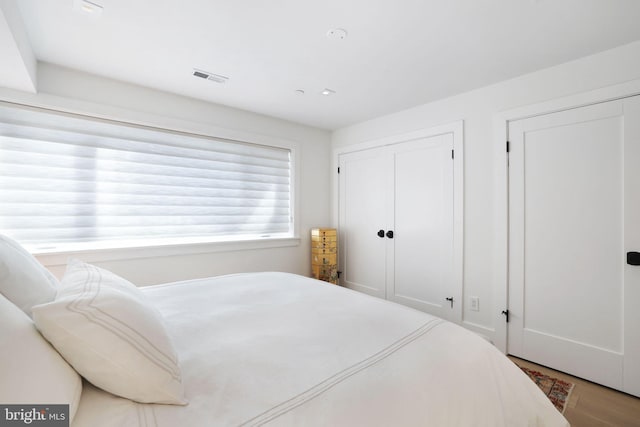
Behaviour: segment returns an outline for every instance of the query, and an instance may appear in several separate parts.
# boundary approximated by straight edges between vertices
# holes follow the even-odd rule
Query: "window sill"
[[[163,245],[116,248],[86,249],[75,250],[71,249],[34,250],[33,254],[44,266],[53,266],[66,265],[69,259],[76,257],[87,263],[148,258],[191,255],[196,254],[238,251],[296,246],[300,244],[300,237],[274,238],[249,240],[190,243]]]

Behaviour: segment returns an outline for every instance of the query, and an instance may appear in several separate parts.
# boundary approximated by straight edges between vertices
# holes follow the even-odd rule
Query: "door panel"
[[[509,308],[511,316],[507,352],[618,389],[625,389],[623,363],[631,341],[625,342],[625,330],[631,326],[625,323],[625,308],[629,287],[638,283],[625,282],[624,247],[626,229],[632,221],[625,214],[625,197],[638,198],[638,194],[625,196],[625,163],[631,153],[629,134],[626,129],[625,101],[613,101],[513,122],[509,124],[509,139],[511,143],[509,174],[509,260]]]
[[[453,162],[451,156],[453,144],[453,134],[446,134],[400,144],[393,147],[395,204],[393,250],[388,295],[389,299],[447,319],[451,313],[450,303],[444,299],[453,295]]]
[[[384,154],[384,149],[374,149],[340,155],[340,178],[339,197],[340,209],[339,246],[340,268],[342,272],[341,281],[345,286],[382,298],[386,298],[386,237],[382,238],[376,234],[380,229],[387,231],[386,211],[388,204],[387,197],[388,175],[388,160]]]
[[[526,295],[524,307],[526,328],[566,338],[616,352],[622,352],[622,229],[622,119],[621,108],[617,108],[618,116],[591,118],[580,123],[559,123],[550,128],[540,129],[541,123],[535,123],[524,129],[525,137],[525,223],[524,260]]]
[[[624,127],[625,142],[624,173],[625,188],[624,197],[624,215],[625,219],[624,250],[625,254],[630,251],[640,252],[640,188],[640,162],[640,96],[624,99],[623,107],[625,116]],[[640,266],[624,265],[624,331],[623,390],[640,398]]]

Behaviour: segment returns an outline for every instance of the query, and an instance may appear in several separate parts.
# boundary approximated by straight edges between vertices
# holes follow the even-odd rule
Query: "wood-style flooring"
[[[554,377],[573,382],[575,386],[572,392],[565,410],[564,415],[573,427],[602,427],[606,426],[625,427],[640,427],[640,399],[624,393],[557,371],[517,358],[509,356],[511,360],[521,366],[536,369],[545,374]]]

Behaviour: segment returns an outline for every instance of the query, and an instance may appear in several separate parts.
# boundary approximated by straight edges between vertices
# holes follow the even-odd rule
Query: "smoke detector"
[[[228,77],[212,73],[202,70],[194,68],[192,74],[193,76],[207,80],[210,80],[217,83],[222,84],[226,83],[229,79]]]
[[[347,35],[347,31],[341,28],[335,28],[337,29],[332,29],[328,31],[326,35],[328,39],[337,40],[342,40],[346,39]]]

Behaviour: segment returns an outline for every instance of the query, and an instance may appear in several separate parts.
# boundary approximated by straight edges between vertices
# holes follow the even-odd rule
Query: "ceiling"
[[[16,0],[32,50],[38,60],[124,81],[272,116],[307,125],[331,130],[442,98],[619,46],[640,39],[640,0],[356,0],[90,0],[104,7],[98,18],[73,9],[74,0]],[[191,76],[194,67],[230,78],[223,85]],[[347,30],[346,39],[329,39],[327,31],[338,28]],[[336,92],[329,97],[319,94],[325,87]]]

